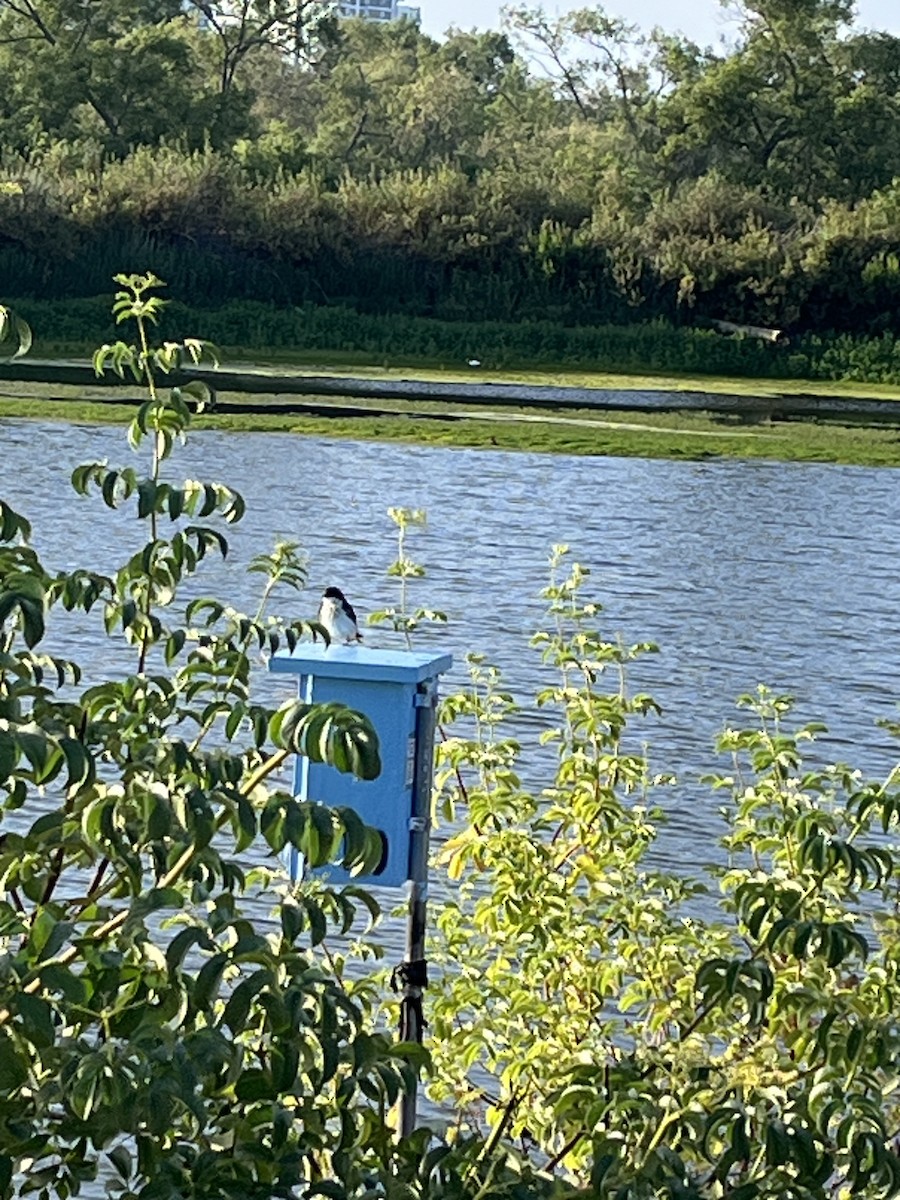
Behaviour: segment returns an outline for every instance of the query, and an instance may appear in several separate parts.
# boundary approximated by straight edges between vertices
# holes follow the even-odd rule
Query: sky
[[[657,24],[668,32],[680,32],[703,45],[716,45],[735,31],[735,22],[728,19],[727,12],[717,0],[605,0],[604,7],[610,15],[621,17],[647,31]],[[421,7],[423,31],[434,36],[441,36],[451,24],[463,29],[499,28],[499,12],[502,0],[405,0]],[[857,0],[857,27],[884,30],[900,36],[900,2],[896,0]],[[558,15],[575,8],[590,7],[590,0],[544,0],[543,6],[548,15]]]

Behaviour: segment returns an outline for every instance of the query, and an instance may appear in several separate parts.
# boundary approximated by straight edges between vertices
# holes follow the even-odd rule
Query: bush
[[[312,863],[343,860],[349,868],[378,862],[381,841],[351,812],[299,801],[272,779],[298,751],[366,779],[380,771],[377,740],[368,719],[342,705],[290,702],[274,710],[254,697],[253,660],[316,631],[307,622],[278,620],[266,610],[275,589],[302,587],[305,570],[296,545],[283,542],[251,563],[263,586],[259,611],[246,617],[211,597],[195,598],[180,614],[175,603],[209,556],[228,555],[225,528],[242,518],[244,501],[224,483],[164,482],[161,469],[204,397],[202,386],[164,394],[158,378],[184,359],[199,360],[205,348],[197,340],[148,348],[144,339],[160,308],[153,277],[121,277],[116,312],[138,322],[139,345],[105,345],[95,360],[146,383],[149,394],[128,431],[132,448],[149,451],[149,471],[89,462],[74,470],[74,489],[136,519],[146,540],[133,556],[103,575],[82,567],[60,573],[44,564],[30,544],[31,529],[10,503],[0,499],[0,957],[0,1196],[31,1193],[44,1199],[72,1196],[102,1172],[110,1195],[151,1200],[291,1197],[328,1179],[341,1195],[358,1193],[369,1174],[415,1174],[423,1141],[396,1147],[385,1116],[393,1100],[413,1084],[420,1057],[374,1026],[371,981],[349,981],[322,943],[330,926],[350,927],[358,910],[374,918],[378,907],[357,888],[291,887],[277,856],[292,845]],[[63,660],[43,648],[62,609],[98,623],[109,644],[110,674],[89,679],[76,660]],[[273,933],[257,931],[242,905],[247,894],[271,897],[278,920]],[[247,872],[243,856],[255,842],[271,851],[271,869]]]
[[[687,1200],[896,1196],[900,1192],[899,1111],[895,1063],[900,1044],[895,1000],[900,974],[898,851],[883,838],[900,824],[900,768],[873,782],[844,764],[819,769],[804,762],[802,748],[819,730],[789,728],[790,700],[762,689],[742,700],[754,723],[725,732],[720,747],[734,759],[729,773],[712,781],[725,804],[725,866],[696,879],[652,868],[646,860],[663,816],[653,798],[666,779],[653,778],[632,724],[655,709],[651,696],[630,693],[625,672],[634,659],[656,648],[606,642],[596,629],[597,606],[584,601],[585,569],[566,566],[563,546],[555,551],[548,597],[552,627],[534,642],[559,679],[538,693],[529,726],[545,725],[541,740],[556,755],[544,778],[521,766],[519,745],[505,728],[514,704],[495,669],[473,659],[471,688],[443,704],[449,734],[441,746],[441,808],[465,818],[439,855],[456,895],[440,912],[434,950],[441,967],[430,1032],[435,1068],[431,1094],[451,1109],[456,1128],[517,1149],[524,1160],[597,1198],[678,1197]]]

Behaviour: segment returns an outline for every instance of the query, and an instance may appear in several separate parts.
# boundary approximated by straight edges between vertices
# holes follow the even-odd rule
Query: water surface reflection
[[[713,749],[715,734],[734,719],[733,699],[762,681],[796,695],[801,719],[822,718],[832,730],[819,749],[823,758],[850,758],[875,770],[887,767],[896,749],[874,721],[894,716],[900,660],[896,616],[900,599],[897,476],[890,470],[725,460],[695,463],[536,455],[414,447],[278,435],[201,432],[172,460],[172,475],[227,481],[245,493],[249,515],[229,535],[233,555],[206,571],[200,588],[251,609],[259,582],[242,568],[278,536],[299,539],[310,551],[309,593],[291,606],[311,616],[323,586],[341,585],[362,614],[396,600],[383,570],[394,554],[393,529],[384,512],[388,504],[427,508],[430,525],[412,536],[411,553],[428,566],[428,578],[414,586],[415,602],[447,611],[449,625],[420,639],[452,651],[457,663],[447,687],[463,682],[465,652],[480,650],[504,668],[510,689],[526,698],[539,682],[538,660],[526,640],[541,625],[548,550],[554,542],[567,542],[593,572],[592,593],[604,603],[603,628],[611,636],[658,642],[660,653],[643,661],[634,683],[655,693],[665,712],[647,726],[656,768],[677,771],[681,782],[663,796],[671,821],[656,851],[657,859],[689,869],[709,858],[716,829],[717,798],[696,780],[719,763]],[[33,522],[37,547],[54,567],[89,565],[102,570],[140,544],[134,519],[73,496],[67,481],[73,465],[88,459],[130,460],[120,429],[8,420],[0,424],[6,496]],[[74,624],[66,631],[77,657],[103,671],[108,665],[108,644],[91,630]],[[260,681],[270,696],[287,695],[290,683],[266,677]],[[518,730],[527,737],[537,719],[525,715]],[[369,642],[387,642],[387,635],[372,631]]]

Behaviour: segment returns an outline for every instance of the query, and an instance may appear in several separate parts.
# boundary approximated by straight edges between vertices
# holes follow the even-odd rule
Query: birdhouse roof
[[[418,683],[448,671],[452,665],[452,655],[445,653],[383,649],[354,645],[325,644],[316,642],[297,646],[293,653],[277,651],[268,664],[272,672],[327,678],[337,678],[406,683]]]

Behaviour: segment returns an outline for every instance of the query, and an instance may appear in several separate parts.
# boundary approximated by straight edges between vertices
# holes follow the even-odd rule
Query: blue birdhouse
[[[425,883],[438,677],[452,666],[452,656],[443,653],[402,651],[316,643],[299,645],[293,653],[275,653],[268,666],[272,672],[297,675],[299,698],[308,703],[340,702],[367,715],[378,735],[383,771],[375,780],[365,781],[300,756],[295,761],[294,791],[301,799],[351,807],[365,823],[381,831],[386,852],[376,874],[354,877],[352,882],[396,887],[411,879]],[[349,882],[349,874],[331,866],[323,871],[330,882]],[[289,864],[293,880],[303,871],[302,857],[291,849]]]

